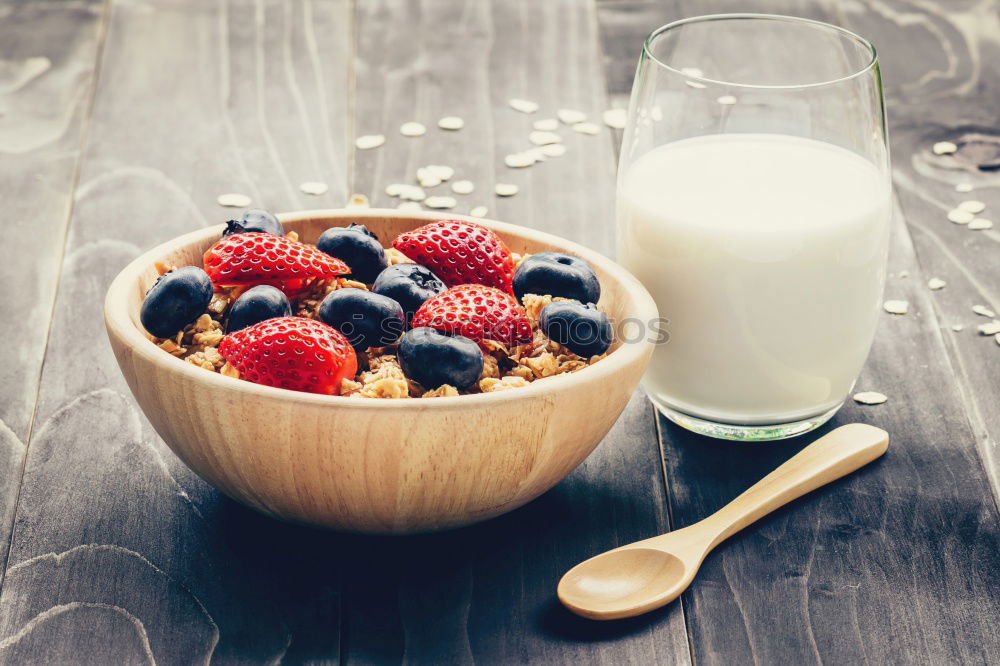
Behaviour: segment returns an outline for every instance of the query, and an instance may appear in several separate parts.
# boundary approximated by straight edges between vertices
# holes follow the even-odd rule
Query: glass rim
[[[826,22],[813,19],[777,14],[755,13],[721,13],[684,18],[663,25],[649,33],[643,42],[642,55],[661,67],[686,78],[696,81],[745,89],[778,90],[782,89],[789,90],[822,87],[846,82],[866,74],[878,65],[878,54],[873,44],[867,39],[848,29]],[[832,31],[862,46],[869,54],[869,60],[864,66],[842,77],[834,79],[796,84],[751,84],[720,80],[691,74],[668,64],[653,55],[651,47],[653,41],[670,30],[690,24],[725,20],[759,20],[803,24]]]

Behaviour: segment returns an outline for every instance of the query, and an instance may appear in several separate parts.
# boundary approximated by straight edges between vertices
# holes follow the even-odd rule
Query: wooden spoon
[[[884,454],[888,446],[888,433],[878,427],[856,423],[837,428],[812,443],[713,515],[685,528],[624,546],[593,557],[577,565],[564,575],[558,585],[557,594],[562,603],[573,612],[592,619],[608,620],[635,616],[663,606],[678,597],[691,583],[706,555],[721,542],[774,510],[803,495],[860,468]]]

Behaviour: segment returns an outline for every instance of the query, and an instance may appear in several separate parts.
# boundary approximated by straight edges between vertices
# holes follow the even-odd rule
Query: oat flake
[[[217,196],[217,201],[218,205],[226,207],[237,207],[241,208],[249,206],[252,202],[251,198],[249,196],[237,193],[228,193]]]
[[[952,222],[958,224],[968,224],[976,217],[970,212],[957,208],[947,212],[947,218]]]
[[[530,133],[528,138],[531,143],[537,146],[542,146],[551,144],[560,143],[563,139],[557,134],[550,131],[537,131],[537,130]]]
[[[601,131],[599,126],[594,123],[588,122],[581,122],[573,125],[572,129],[579,133],[589,135],[596,135]]]
[[[455,131],[464,128],[464,121],[461,117],[453,116],[446,116],[439,119],[437,124],[440,129]]]
[[[495,186],[495,192],[498,196],[507,197],[517,194],[519,190],[518,186],[514,184],[504,183],[497,183]]]
[[[307,181],[300,184],[299,188],[303,193],[313,195],[320,195],[325,194],[328,190],[328,186],[326,183],[317,181]]]
[[[346,208],[369,208],[370,204],[368,198],[364,194],[356,193],[351,196],[346,205]]]
[[[568,125],[573,125],[584,122],[586,119],[586,114],[578,110],[562,108],[558,110],[556,115],[561,122]]]
[[[488,214],[488,210],[486,206],[478,206],[470,209],[469,215],[473,217],[484,217]]]
[[[534,113],[538,110],[539,106],[536,102],[518,98],[513,98],[508,101],[511,108],[517,111],[528,114]]]
[[[474,184],[468,180],[458,180],[451,184],[451,189],[454,193],[462,195],[469,194],[473,192],[475,188]]]
[[[885,311],[891,314],[903,315],[908,313],[908,301],[904,300],[888,300],[884,302],[883,307]]]
[[[401,124],[399,131],[403,136],[412,137],[416,137],[423,136],[426,132],[426,128],[423,124],[413,121],[412,121]]]
[[[872,391],[862,392],[854,394],[853,399],[858,403],[868,405],[875,405],[885,403],[888,397],[881,393]]]
[[[932,145],[932,150],[935,154],[940,155],[951,154],[956,152],[958,148],[955,143],[947,141],[940,141]]]
[[[976,314],[982,316],[992,318],[996,317],[996,313],[988,307],[981,305],[977,304],[972,307],[972,311]]]
[[[973,191],[973,186],[971,183],[963,182],[964,183],[959,183],[955,185],[955,191],[962,193],[967,193]]]
[[[457,204],[455,197],[445,196],[430,196],[424,201],[424,205],[429,208],[436,209],[449,209],[454,208]]]
[[[718,97],[716,102],[722,105],[735,105],[738,101],[736,97],[732,95],[723,95]]]
[[[386,140],[385,136],[380,134],[373,135],[363,135],[358,137],[355,142],[356,147],[361,150],[366,150],[375,148],[383,145]]]
[[[505,165],[511,168],[522,168],[532,166],[536,161],[533,155],[525,152],[506,155],[504,159]]]
[[[436,177],[442,181],[447,181],[454,176],[455,171],[452,167],[443,165],[436,165],[432,164],[424,167],[425,173]],[[418,178],[421,171],[418,168]]]
[[[977,326],[977,331],[981,334],[990,336],[1000,334],[1000,320],[994,320],[988,323]]]
[[[932,290],[938,290],[942,289],[946,286],[946,282],[944,280],[937,278],[931,278],[927,284],[928,288]]]
[[[951,326],[951,330],[955,332],[959,332],[965,329],[963,324],[955,324]]]
[[[561,144],[548,144],[550,145],[543,146],[539,149],[542,154],[548,157],[558,157],[564,155],[567,149],[565,145]]]
[[[609,127],[616,129],[624,129],[627,122],[627,110],[619,108],[615,108],[613,109],[609,109],[603,112],[602,117],[603,122]]]
[[[968,224],[968,228],[971,230],[985,230],[993,228],[993,221],[983,218],[977,218],[972,219]]]
[[[971,213],[976,214],[983,212],[986,208],[986,204],[984,202],[977,200],[966,200],[959,203],[958,209],[967,211]]]

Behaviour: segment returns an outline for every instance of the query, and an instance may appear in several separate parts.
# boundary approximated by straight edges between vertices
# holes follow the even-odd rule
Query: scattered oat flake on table
[[[973,191],[973,185],[970,183],[965,182],[956,184],[954,189],[958,192],[963,193],[967,193]]]
[[[368,198],[364,194],[356,193],[349,198],[346,207],[349,208],[369,208],[370,204]]]
[[[972,219],[968,224],[968,229],[973,230],[985,230],[990,229],[994,226],[992,221],[984,218],[977,218]]]
[[[986,204],[984,202],[977,200],[966,200],[959,203],[957,207],[958,209],[967,211],[971,213],[976,214],[983,212],[986,208]]]
[[[541,146],[551,144],[560,143],[563,139],[557,134],[550,131],[540,131],[536,130],[531,132],[528,138],[531,143],[537,146]]]
[[[697,77],[701,78],[705,76],[702,69],[695,67],[682,67],[679,71],[683,74],[688,76]]]
[[[572,129],[579,133],[589,135],[597,135],[601,130],[597,124],[589,122],[581,122],[573,125]]]
[[[508,103],[512,109],[528,114],[534,113],[538,110],[539,106],[536,102],[518,98],[513,98],[508,101]]]
[[[1000,334],[1000,320],[994,320],[991,322],[983,324],[977,326],[977,330],[980,334],[990,336]]]
[[[965,329],[963,324],[955,324],[951,326],[951,330],[955,332],[959,332]]]
[[[956,208],[947,213],[947,218],[952,222],[958,224],[968,224],[976,217],[970,212]]]
[[[451,189],[454,193],[463,195],[472,193],[475,188],[474,184],[468,180],[458,180],[451,184]]]
[[[386,186],[385,193],[389,196],[393,197],[397,197],[401,195],[401,194],[408,185],[403,184],[399,183],[393,183]]]
[[[488,208],[485,206],[478,206],[470,209],[469,215],[473,217],[485,217],[488,213]]]
[[[436,165],[432,164],[424,167],[423,168],[427,174],[432,175],[443,181],[447,181],[454,175],[455,171],[452,167],[444,165]],[[421,171],[418,168],[418,177]]]
[[[457,204],[455,197],[445,196],[429,196],[424,202],[424,206],[434,209],[449,209],[454,208]]]
[[[519,190],[518,186],[514,184],[504,183],[497,183],[495,186],[495,192],[498,196],[507,197],[517,194]]]
[[[440,129],[451,130],[461,130],[464,126],[464,121],[461,117],[455,116],[446,116],[439,119],[437,124]]]
[[[932,278],[928,280],[927,285],[929,289],[934,290],[938,290],[942,289],[946,286],[946,282],[944,280],[937,278]]]
[[[419,186],[407,184],[394,184],[386,187],[386,193],[390,196],[397,196],[402,199],[416,202],[423,201],[427,196],[424,190]]]
[[[609,127],[616,129],[624,129],[627,122],[627,110],[620,108],[614,108],[603,111],[602,118],[603,122]]]
[[[532,158],[537,162],[545,162],[548,156],[544,153],[543,148],[548,147],[546,146],[537,146],[524,151],[524,153]],[[562,144],[548,144],[548,146],[554,146]]]
[[[426,132],[426,127],[422,124],[414,121],[410,121],[402,124],[399,131],[403,136],[412,137],[416,137],[423,136]]]
[[[567,149],[564,144],[550,144],[543,146],[539,149],[542,154],[548,157],[558,157],[564,155]]]
[[[569,125],[573,125],[584,122],[587,118],[586,114],[581,111],[572,109],[567,109],[559,109],[556,114],[559,120],[565,124]]]
[[[853,399],[858,403],[868,405],[875,405],[885,403],[888,397],[881,393],[872,391],[860,392],[853,395]]]
[[[217,202],[220,206],[229,207],[240,207],[240,208],[249,206],[252,202],[251,198],[249,196],[237,193],[228,193],[217,196]]]
[[[307,181],[300,184],[299,188],[303,193],[313,195],[320,195],[325,194],[328,190],[328,186],[326,183],[317,181]]]
[[[551,118],[536,120],[533,124],[533,129],[541,131],[554,131],[558,129],[559,123],[557,119]]]
[[[361,150],[366,150],[375,148],[383,145],[386,140],[385,136],[380,134],[373,135],[363,135],[358,137],[355,142],[356,147]]]
[[[996,313],[988,307],[981,305],[977,304],[972,307],[972,311],[976,314],[982,316],[992,318],[996,317]]]
[[[736,104],[738,100],[735,96],[731,95],[723,95],[717,98],[717,103],[724,105],[732,105]]]
[[[947,141],[940,141],[932,145],[932,150],[935,154],[940,155],[955,153],[958,148],[955,143]]]
[[[888,300],[884,302],[883,307],[885,311],[891,314],[903,315],[908,313],[908,301],[904,300]]]
[[[418,173],[417,179],[421,187],[430,188],[440,185],[443,181],[435,175],[427,173]]]
[[[532,166],[536,161],[534,156],[527,152],[523,152],[521,153],[514,153],[505,156],[504,161],[505,165],[511,168],[522,168]]]

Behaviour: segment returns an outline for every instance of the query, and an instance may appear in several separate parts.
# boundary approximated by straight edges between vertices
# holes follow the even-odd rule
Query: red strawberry
[[[347,339],[338,331],[323,322],[300,317],[286,316],[269,319],[231,333],[224,337],[219,346],[219,353],[240,372],[241,376],[255,383],[294,390],[338,396],[342,378],[353,378],[357,370],[356,354]]]
[[[477,223],[455,220],[441,220],[401,234],[393,241],[393,247],[414,261],[429,268],[449,286],[471,283],[482,284],[510,292],[514,263],[510,252],[499,237],[490,229]]]
[[[532,337],[531,325],[524,309],[512,296],[496,288],[475,284],[466,284],[453,287],[425,301],[413,316],[412,327],[428,326],[441,331],[456,333],[477,341],[488,339],[510,344],[530,341]]]
[[[219,240],[206,251],[203,261],[205,269],[214,284],[218,286],[253,286],[265,284],[274,286],[290,294],[300,291],[314,279],[324,279],[350,273],[349,267],[343,262],[320,251],[314,247],[283,237],[266,233],[252,232],[229,235]]]

